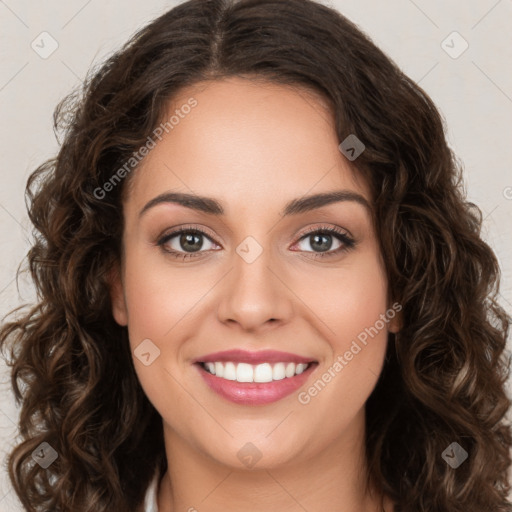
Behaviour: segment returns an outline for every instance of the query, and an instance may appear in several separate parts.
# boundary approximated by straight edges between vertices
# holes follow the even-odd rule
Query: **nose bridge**
[[[270,293],[274,285],[270,282],[274,276],[269,269],[272,263],[272,251],[268,241],[268,237],[262,240],[263,236],[259,236],[260,242],[253,236],[249,235],[240,242],[236,248],[233,256],[234,274],[233,278],[234,284],[241,289],[253,289],[253,291]]]
[[[284,320],[291,314],[291,307],[290,298],[286,288],[277,276],[278,272],[273,256],[275,252],[269,245],[271,238],[262,233],[259,237],[261,241],[257,240],[256,236],[248,235],[236,246],[232,256],[232,270],[227,277],[226,285],[223,291],[218,310],[219,319],[223,321],[234,320],[245,328],[252,329],[264,324],[269,320]]]

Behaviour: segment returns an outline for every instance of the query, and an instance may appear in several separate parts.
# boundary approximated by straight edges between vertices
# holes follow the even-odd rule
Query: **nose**
[[[288,323],[293,313],[293,293],[287,285],[285,273],[276,260],[272,258],[272,253],[263,243],[259,246],[264,250],[258,255],[261,249],[253,242],[246,246],[242,244],[238,247],[239,252],[234,252],[232,259],[233,268],[226,276],[220,289],[220,299],[217,311],[218,318],[222,323],[238,325],[242,330],[255,331],[274,325]],[[244,253],[243,248],[249,249]]]

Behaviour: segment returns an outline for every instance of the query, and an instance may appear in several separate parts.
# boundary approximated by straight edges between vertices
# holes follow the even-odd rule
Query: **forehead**
[[[180,91],[169,105],[163,121],[173,120],[171,128],[148,154],[132,176],[128,201],[135,208],[142,208],[143,202],[166,190],[178,190],[224,198],[228,204],[241,207],[247,202],[268,203],[279,198],[295,198],[309,193],[341,188],[355,190],[368,197],[367,187],[338,149],[339,143],[334,124],[334,117],[329,102],[320,95],[302,87],[285,85],[238,77],[198,83]],[[189,104],[196,105],[191,108],[182,107]]]

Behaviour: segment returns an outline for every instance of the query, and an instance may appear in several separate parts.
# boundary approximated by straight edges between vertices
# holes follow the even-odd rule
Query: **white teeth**
[[[209,362],[203,364],[204,369],[212,374],[225,379],[241,382],[248,382],[265,383],[289,378],[302,373],[307,369],[309,365],[304,363],[296,364],[292,362],[287,363],[281,362],[272,365],[269,363],[264,363],[256,365],[252,365],[247,363],[219,362]]]
[[[264,383],[272,381],[272,366],[268,363],[264,363],[256,366],[254,372],[254,382]]]
[[[281,380],[285,378],[285,367],[284,363],[279,363],[275,364],[272,370],[272,380]]]
[[[300,374],[306,369],[307,365],[308,364],[298,364],[296,368],[296,374]]]
[[[253,367],[249,364],[244,363],[240,363],[237,365],[236,376],[236,380],[239,382],[253,382]]]
[[[229,380],[236,380],[237,376],[236,375],[236,368],[233,362],[227,362],[224,366],[223,378]]]
[[[219,377],[223,377],[224,371],[224,367],[223,363],[217,362],[214,363],[215,367],[215,375],[217,375]]]
[[[285,370],[285,375],[287,378],[292,377],[294,376],[295,372],[295,364],[293,363],[288,363]]]

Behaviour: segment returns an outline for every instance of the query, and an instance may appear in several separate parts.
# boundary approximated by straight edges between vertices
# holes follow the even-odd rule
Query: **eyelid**
[[[336,237],[344,246],[337,249],[323,252],[307,251],[303,251],[315,255],[314,258],[332,256],[334,256],[343,251],[354,247],[357,243],[356,239],[346,229],[336,226],[322,224],[320,225],[311,226],[303,231],[292,245],[292,247],[296,245],[313,233],[323,232]],[[177,257],[184,256],[189,258],[193,258],[200,254],[210,252],[204,250],[188,253],[184,251],[167,250],[163,249],[163,245],[173,238],[185,232],[196,232],[203,235],[210,240],[210,242],[216,245],[220,245],[216,240],[216,236],[211,235],[209,229],[202,226],[191,224],[187,224],[171,228],[171,231],[158,237],[157,241],[157,245],[161,246],[164,251]]]
[[[193,224],[185,224],[170,228],[170,231],[158,236],[158,240],[174,235],[180,234],[183,231],[197,231],[210,238],[211,242],[219,243],[215,240],[217,236],[212,233],[208,228]],[[322,224],[320,225],[311,226],[305,229],[298,237],[295,243],[301,240],[308,235],[320,231],[328,231],[340,234],[341,235],[345,235],[350,238],[354,239],[350,232],[344,228]]]
[[[182,232],[187,232],[191,231],[194,232],[198,232],[206,236],[213,242],[219,245],[215,240],[219,237],[206,227],[201,226],[193,224],[187,224],[183,225],[180,225],[169,228],[162,234],[158,236],[158,240],[178,235]]]
[[[296,243],[294,243],[292,247],[298,244],[303,240],[306,239],[313,234],[320,233],[329,235],[337,239],[342,244],[339,248],[332,250],[333,249],[323,252],[303,251],[307,253],[313,254],[316,259],[324,257],[333,257],[339,254],[355,247],[359,242],[351,235],[349,231],[338,226],[326,225],[318,225],[309,228],[302,232]]]
[[[326,225],[317,225],[306,229],[300,236],[299,240],[303,238],[312,233],[320,232],[325,231],[335,233],[342,235],[345,235],[350,238],[354,239],[350,232],[344,228],[338,226]]]

